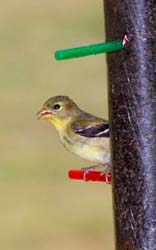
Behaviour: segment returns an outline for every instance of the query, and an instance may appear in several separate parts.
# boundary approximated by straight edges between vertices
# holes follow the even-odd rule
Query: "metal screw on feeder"
[[[62,60],[75,58],[82,57],[86,56],[99,54],[104,53],[113,52],[122,50],[124,46],[124,40],[117,40],[113,41],[102,43],[85,46],[78,47],[61,50],[59,50],[55,51],[54,56],[56,60]]]

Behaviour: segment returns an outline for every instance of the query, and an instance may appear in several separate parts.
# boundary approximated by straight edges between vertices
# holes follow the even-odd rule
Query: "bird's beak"
[[[44,107],[44,108],[41,109],[36,115],[38,120],[47,120],[51,118],[52,118],[52,113],[50,109],[49,111],[49,109]]]

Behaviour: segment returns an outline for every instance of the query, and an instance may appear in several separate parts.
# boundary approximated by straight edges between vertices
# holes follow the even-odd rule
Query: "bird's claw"
[[[92,167],[81,168],[81,171],[85,172],[83,174],[83,180],[88,181],[86,177],[87,173],[91,172],[89,171],[94,171],[95,167],[96,166],[90,166]]]
[[[110,177],[111,179],[111,172],[106,170],[107,171],[101,172],[101,174],[99,175],[104,176],[105,176],[105,180],[107,181],[104,181],[108,184],[111,184]]]

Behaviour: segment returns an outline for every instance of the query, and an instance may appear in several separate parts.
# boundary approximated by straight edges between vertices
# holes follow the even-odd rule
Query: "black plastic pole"
[[[116,250],[156,250],[156,0],[104,0],[104,6],[106,33],[106,40],[109,41],[123,38],[126,33],[129,41],[123,51],[115,53],[107,54],[109,90],[109,108],[111,131],[111,144],[113,172],[113,191],[114,213],[116,237]]]

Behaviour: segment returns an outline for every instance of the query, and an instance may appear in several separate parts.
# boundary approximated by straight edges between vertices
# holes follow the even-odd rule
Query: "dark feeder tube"
[[[109,90],[109,108],[111,132],[112,167],[113,171],[113,198],[116,239],[116,250],[156,250],[156,1],[150,0],[136,0],[132,1],[128,0],[104,0],[105,23],[106,29],[106,40],[115,40],[127,34],[129,41],[123,51],[107,54]]]

